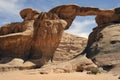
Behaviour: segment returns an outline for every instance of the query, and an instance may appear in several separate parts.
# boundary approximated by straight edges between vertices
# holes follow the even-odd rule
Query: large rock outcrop
[[[69,28],[76,16],[85,16],[96,15],[96,19],[95,17],[96,22],[98,25],[99,26],[92,31],[94,32],[90,34],[87,46],[85,50],[84,50],[82,54],[87,53],[87,57],[89,54],[91,55],[93,54],[92,49],[98,50],[95,47],[91,49],[90,47],[94,45],[95,46],[99,46],[93,44],[96,43],[96,39],[98,42],[99,40],[103,34],[98,34],[105,29],[105,31],[107,26],[103,26],[103,25],[107,25],[111,23],[119,23],[120,21],[120,8],[116,8],[111,10],[103,10],[98,8],[86,7],[81,7],[77,5],[72,4],[68,5],[64,5],[58,6],[54,8],[47,12],[39,12],[35,10],[29,8],[21,10],[20,14],[23,20],[23,22],[17,23],[12,23],[5,25],[0,28],[0,57],[20,58],[21,58],[25,60],[30,60],[34,63],[37,64],[35,59],[38,59],[39,66],[41,66],[43,65],[51,59],[51,61],[52,61],[54,53],[57,48],[59,44],[64,30]],[[73,59],[71,63],[77,61],[82,60],[78,58],[77,59]],[[77,63],[79,64],[79,62],[76,62],[74,66],[78,64]],[[90,49],[91,53],[91,54],[88,52]],[[112,44],[113,43],[114,45],[114,41],[110,43]],[[96,53],[99,53],[99,51],[96,51]],[[117,46],[116,48],[120,46],[116,45]],[[106,36],[109,34],[105,34]],[[107,39],[105,38],[103,37],[103,39]],[[119,43],[118,39],[117,42],[118,43]],[[114,32],[116,30],[115,28]]]
[[[32,18],[35,16],[38,15],[38,13],[36,14],[35,12],[34,16],[29,12],[30,11],[35,11],[31,9],[25,9],[26,12],[27,10],[29,13],[27,16],[24,13],[24,10],[23,10],[21,11],[21,15],[24,20],[23,22],[19,23],[13,23],[5,25],[0,28],[0,56],[3,57],[21,58],[25,60],[32,59],[41,59],[41,61],[44,65],[45,61],[52,59],[53,55],[53,54],[58,46],[64,29],[67,23],[65,21],[58,18],[57,15],[49,13],[39,13],[39,17]],[[31,12],[32,13],[34,12]],[[23,16],[24,15],[24,18]]]
[[[91,43],[93,44],[88,44],[91,46],[87,46],[85,50],[84,49],[84,53],[88,54],[86,55],[88,58],[92,58],[92,59],[98,66],[102,67],[107,70],[109,71],[109,70],[114,72],[115,73],[120,73],[120,68],[117,66],[120,66],[120,24],[117,24],[113,23],[115,24],[111,23],[113,24],[104,25],[100,28],[97,27],[97,28],[93,30],[94,31],[90,34],[88,42],[89,43],[93,42]],[[94,39],[96,41],[92,42],[94,41],[90,41]]]
[[[45,71],[49,72],[49,70],[51,70],[55,69],[54,72],[61,72],[61,71],[63,72],[65,72],[59,69],[60,71],[58,71],[57,67],[59,67],[63,65],[63,64],[58,65],[59,63],[65,61],[63,62],[70,60],[72,58],[84,49],[86,45],[87,39],[74,35],[66,33],[63,33],[62,38],[58,47],[54,54],[53,60],[53,64],[51,66],[49,62],[46,69],[45,67],[44,70]],[[32,60],[28,61],[30,60],[25,61],[19,58],[13,58],[15,59],[8,57],[10,58],[6,57],[3,57],[5,58],[0,58],[0,72],[3,71],[21,70],[26,69],[31,69],[36,68],[36,65],[37,67],[40,63],[39,64],[40,60],[39,59],[35,60],[35,59],[31,61]],[[80,64],[93,64],[91,60],[87,59],[84,55],[83,59],[82,57],[81,60]],[[83,65],[82,67],[84,66],[86,69],[88,65]],[[43,68],[39,71],[43,72]],[[55,67],[51,69],[50,67],[53,66]],[[72,68],[71,70],[73,71]],[[67,63],[66,65],[68,65]]]

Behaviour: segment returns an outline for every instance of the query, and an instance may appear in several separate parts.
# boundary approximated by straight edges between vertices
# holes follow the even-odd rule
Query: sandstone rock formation
[[[57,73],[65,73],[76,72],[91,71],[91,69],[96,68],[97,68],[97,64],[96,66],[92,61],[92,60],[89,59],[85,56],[79,56],[79,57],[68,61],[51,63],[48,64],[43,66],[39,69],[40,73],[44,73],[42,74],[47,73],[54,73],[52,72]]]
[[[120,18],[119,12],[120,8],[111,9],[107,10],[103,10],[98,8],[90,7],[81,7],[77,5],[71,4],[67,5],[62,5],[54,8],[49,11],[49,12],[56,13],[60,18],[65,20],[67,23],[66,29],[68,29],[72,23],[76,16],[89,16],[96,15],[96,19],[95,19],[97,24],[99,25],[106,24],[111,22],[115,22],[115,21],[119,22]]]
[[[73,57],[77,55],[81,52],[83,52],[81,51],[85,48],[87,41],[87,40],[88,39],[84,38],[74,35],[66,33],[63,33],[63,35],[59,45],[55,52],[53,60],[56,61],[64,61],[72,59]]]
[[[79,67],[78,69],[76,65],[75,69],[74,67],[70,69],[70,68],[63,67],[63,70],[62,68],[60,69],[57,68],[60,67],[64,64],[65,65],[73,66],[68,62],[64,63],[60,63],[60,62],[64,62],[69,60],[71,59],[85,48],[87,40],[87,39],[74,35],[66,33],[63,33],[63,35],[59,45],[56,51],[55,50],[53,61],[54,59],[53,63],[47,63],[49,64],[40,69],[41,74],[43,72],[44,74],[47,70],[47,73],[49,73],[49,71],[58,72],[56,73],[61,72],[65,72],[70,71],[68,72],[75,71],[79,71],[80,69],[83,70],[83,68],[87,69],[93,65],[95,64],[90,60],[85,57],[85,56],[81,58],[80,62],[78,61],[80,64],[79,63]],[[40,62],[38,58],[38,60],[26,61],[24,63],[24,60],[19,58],[14,58],[14,59],[9,57],[9,59],[7,56],[6,58],[2,58],[0,59],[0,63],[3,63],[1,64],[0,65],[0,72],[3,71],[9,71],[18,70],[31,69],[36,68],[36,65],[37,67],[40,63],[38,62]],[[38,64],[35,64],[36,63]],[[53,67],[50,67],[51,66]]]
[[[89,39],[88,43],[91,42],[92,39],[90,39],[91,38],[93,38],[96,40],[90,45],[92,46],[87,47],[85,50],[85,51],[87,55],[85,55],[89,58],[92,58],[93,60],[97,65],[102,67],[108,70],[109,72],[110,68],[112,72],[113,71],[115,73],[118,73],[116,72],[120,73],[120,69],[119,71],[120,68],[117,67],[120,66],[120,24],[115,24],[115,23],[113,24],[104,25],[102,26],[106,28],[97,28],[94,30],[92,30],[94,31],[90,34],[95,36],[90,36],[89,35]],[[113,69],[112,71],[112,67]],[[114,69],[118,69],[116,70]],[[115,70],[115,72],[114,71]]]
[[[37,12],[34,14],[36,19],[32,18],[35,17],[31,14],[35,11],[31,9],[26,9],[24,10],[30,13],[28,15],[24,13],[24,11],[23,9],[20,13],[24,21],[20,23],[13,23],[5,25],[0,29],[1,36],[0,37],[0,56],[3,57],[23,58],[24,60],[31,59],[41,59],[41,60],[44,65],[45,61],[46,61],[50,60],[53,56],[53,54],[58,46],[64,29],[67,23],[63,20],[60,20],[57,16],[57,15],[49,13],[39,13],[39,15],[37,18],[36,15],[38,15],[38,12]],[[28,11],[32,11],[31,13]]]
[[[108,28],[109,29],[105,28],[110,26],[105,26],[112,23],[119,23],[120,21],[120,8],[117,8],[109,10],[103,10],[98,8],[86,7],[81,7],[77,5],[71,4],[69,5],[62,5],[54,8],[47,12],[39,12],[35,10],[28,8],[21,11],[20,14],[23,19],[23,22],[6,24],[0,28],[0,57],[9,57],[10,59],[13,58],[20,58],[24,59],[26,64],[30,62],[28,61],[34,62],[30,64],[37,64],[37,68],[39,65],[39,67],[43,65],[51,59],[51,61],[52,61],[54,53],[57,48],[59,44],[64,30],[69,28],[76,16],[85,16],[96,15],[96,17],[95,19],[98,26],[97,28],[94,28],[93,33],[90,34],[88,41],[87,46],[83,52],[79,55],[87,53],[87,57],[89,57],[93,54],[103,53],[102,52],[102,50],[104,51],[104,49],[101,49],[102,48],[103,48],[110,45],[109,49],[105,48],[107,50],[108,53],[111,48],[115,50],[111,51],[110,52],[116,51],[115,52],[119,53],[120,51],[116,49],[120,48],[119,47],[119,38],[116,42],[116,38],[115,37],[115,41],[111,41],[109,45],[108,43],[110,38],[111,37],[105,38],[104,39],[104,35],[113,37],[113,35],[108,35],[107,31],[112,30],[112,28]],[[79,60],[81,60],[81,56],[77,55],[79,56],[75,59],[75,58],[69,63],[75,63],[71,65],[74,67],[78,64],[79,66]],[[103,47],[100,45],[100,50],[98,45],[99,41],[101,41],[104,43]],[[119,29],[117,33],[111,33],[117,36],[119,33]],[[114,29],[113,27],[113,31],[116,32],[117,29],[116,28]],[[103,31],[104,32],[105,29],[106,33],[105,34],[101,32]],[[118,46],[114,48],[113,47],[113,46]],[[115,45],[114,43],[118,42]],[[110,44],[114,44],[111,46]],[[119,28],[119,27],[120,26],[116,27]],[[78,61],[77,62],[77,63],[74,62]],[[101,39],[102,36],[102,40]],[[90,54],[89,52],[90,50]]]

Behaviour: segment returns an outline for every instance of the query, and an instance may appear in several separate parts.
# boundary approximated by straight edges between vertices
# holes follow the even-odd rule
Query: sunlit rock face
[[[119,67],[120,65],[120,24],[112,24],[104,26],[104,27],[106,27],[101,30],[99,28],[95,30],[91,33],[92,36],[89,36],[89,38],[93,38],[93,36],[95,36],[94,38],[95,40],[96,41],[92,42],[91,47],[90,45],[87,49],[86,47],[86,55],[88,58],[92,58],[92,59],[98,66],[102,66],[103,68],[108,69],[110,68],[112,72],[116,73],[120,73],[118,65]],[[98,31],[97,34],[93,32]],[[91,42],[90,40],[88,43]]]
[[[95,28],[97,29],[93,30],[92,35],[96,36],[95,37],[95,40],[91,45],[86,51],[87,53],[87,57],[91,57],[95,55],[94,54],[98,56],[98,55],[107,54],[114,53],[118,53],[116,54],[120,53],[120,48],[119,50],[120,46],[119,43],[120,45],[120,34],[119,36],[120,32],[120,24],[111,24],[103,26],[106,28],[101,28],[101,31],[100,28]],[[89,38],[91,38],[94,36],[89,36]],[[97,34],[95,32],[96,30]]]
[[[41,12],[34,10],[30,8],[24,9],[20,11],[20,14],[23,20],[23,22],[12,23],[8,24],[5,25],[0,28],[0,57],[20,58],[25,59],[23,60],[40,59],[39,64],[43,65],[51,59],[52,60],[54,53],[58,46],[60,42],[62,35],[63,31],[69,28],[76,16],[85,16],[96,15],[96,22],[98,25],[98,27],[93,30],[93,34],[92,32],[89,37],[87,46],[85,50],[83,50],[87,53],[87,57],[89,57],[89,55],[101,53],[104,50],[100,48],[103,48],[109,51],[110,50],[117,50],[117,47],[119,47],[119,39],[118,41],[117,39],[117,44],[113,44],[116,43],[115,41],[111,41],[111,44],[108,44],[106,40],[106,43],[105,41],[106,39],[109,40],[109,38],[105,37],[104,39],[104,35],[107,36],[109,34],[105,34],[101,32],[105,30],[106,32],[109,32],[106,29],[109,27],[108,24],[113,23],[113,25],[120,22],[120,8],[116,8],[111,10],[103,10],[98,8],[88,7],[81,7],[77,5],[71,4],[67,5],[64,5],[58,6],[52,9],[47,12]],[[102,39],[105,43],[103,47],[102,47],[98,44],[100,39]],[[105,45],[111,46],[110,49],[104,48]],[[110,27],[111,31],[112,31],[116,32],[116,28],[115,30],[111,28]],[[114,48],[112,48],[112,47],[111,45],[118,46]],[[112,32],[113,33],[108,33],[111,34],[117,34]],[[109,36],[113,37],[114,36],[110,35]],[[118,51],[120,50],[116,51],[114,52],[120,52]],[[100,37],[102,37],[103,35],[103,38]]]
[[[59,44],[63,32],[67,23],[66,22],[66,21],[59,19],[59,18],[56,14],[44,12],[40,13],[34,10],[30,9],[25,9],[20,12],[21,15],[24,20],[24,21],[19,23],[15,23],[7,24],[1,27],[0,30],[0,56],[2,57],[6,57],[21,58],[26,60],[27,59],[40,59],[46,62],[51,59],[52,59],[54,53]]]

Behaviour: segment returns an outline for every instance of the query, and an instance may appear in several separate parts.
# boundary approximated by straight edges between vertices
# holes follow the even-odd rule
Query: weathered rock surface
[[[45,74],[48,73],[54,73],[52,72],[57,73],[64,73],[77,72],[75,71],[80,72],[82,72],[86,70],[87,71],[91,71],[92,68],[96,68],[97,66],[89,59],[85,56],[80,56],[79,58],[73,59],[69,61],[60,62],[52,63],[45,65],[42,67],[41,67],[39,71],[41,71],[39,72],[44,74],[45,72]]]
[[[119,22],[120,18],[119,12],[120,14],[120,8],[111,9],[105,10],[103,10],[98,8],[90,7],[82,7],[77,5],[71,4],[67,5],[62,5],[54,8],[49,11],[50,12],[57,14],[60,18],[60,19],[64,19],[67,23],[66,29],[68,29],[72,23],[76,16],[87,16],[96,15],[96,18],[95,19],[97,24],[99,25],[106,24],[111,22],[115,22],[115,21]]]
[[[88,58],[89,57],[93,57],[95,55],[93,54],[98,54],[94,59],[97,65],[102,66],[108,65],[113,66],[118,64],[120,63],[115,61],[120,59],[118,58],[119,54],[117,53],[120,53],[119,48],[120,48],[119,43],[120,43],[119,39],[119,34],[120,30],[119,26],[120,25],[115,23],[120,23],[120,8],[117,8],[109,10],[103,10],[98,8],[86,7],[81,7],[77,5],[71,4],[69,5],[64,5],[58,6],[54,8],[47,12],[39,12],[35,10],[28,8],[21,11],[20,14],[23,19],[23,22],[17,23],[13,23],[5,25],[0,28],[0,57],[5,58],[11,58],[5,63],[9,64],[13,64],[17,61],[21,63],[16,65],[23,65],[30,64],[31,67],[39,67],[43,65],[50,60],[52,61],[53,57],[54,54],[56,49],[58,50],[57,48],[59,44],[64,30],[69,28],[76,16],[85,16],[96,15],[96,16],[95,20],[98,25],[98,27],[94,28],[93,32],[91,33],[89,37],[88,42],[86,49],[82,52],[82,54],[86,53]],[[72,59],[74,60],[70,60],[70,63],[75,66],[80,65],[81,57],[82,56],[77,56],[79,57]],[[59,55],[59,52],[55,54],[54,60],[65,60],[66,57],[61,54],[57,57],[56,55]],[[112,56],[109,61],[105,63],[105,61],[104,60],[108,59],[108,56]],[[73,47],[69,49],[68,50],[69,54],[74,48]],[[25,60],[24,64],[23,61],[18,59],[13,60],[15,59],[13,58],[19,58]],[[67,59],[67,60],[71,58],[71,54]],[[1,63],[5,60],[1,58]],[[103,57],[107,58],[103,60]],[[111,62],[113,60],[116,62]],[[111,22],[112,23],[114,24],[112,26]],[[63,58],[58,58],[58,57],[62,57]],[[100,62],[104,62],[104,64],[102,63]],[[72,57],[74,57],[73,54]],[[10,63],[8,62],[11,61]]]
[[[33,18],[34,16],[33,15],[38,15],[38,12],[37,12],[32,15],[33,12],[35,12],[34,10],[30,9],[25,9],[20,12],[21,15],[24,20],[23,22],[19,23],[13,23],[6,25],[0,28],[1,37],[0,35],[0,56],[3,57],[21,58],[25,60],[32,59],[41,59],[41,65],[48,61],[48,60],[52,59],[54,53],[59,44],[63,31],[67,23],[65,21],[58,18],[57,15],[50,13],[39,13],[39,16],[34,18]],[[26,11],[30,13],[28,14],[24,13],[24,11]],[[32,12],[30,12],[31,10]]]
[[[49,71],[58,72],[65,72],[69,71],[70,72],[75,71],[79,71],[77,70],[81,67],[81,71],[85,69],[87,69],[91,67],[92,65],[92,67],[95,66],[93,62],[85,57],[86,56],[81,57],[81,61],[80,61],[78,66],[80,67],[78,68],[77,66],[73,65],[70,64],[70,62],[62,63],[63,61],[67,61],[71,59],[76,55],[83,50],[86,45],[87,39],[80,37],[78,37],[78,36],[66,33],[63,33],[62,39],[59,46],[58,47],[54,55],[54,59],[53,57],[54,62],[53,63],[49,63],[48,65],[42,67],[44,68],[40,69],[41,74],[42,72],[45,73],[45,72],[49,73]],[[4,57],[6,58],[1,58],[0,61],[1,65],[0,63],[0,71],[5,71],[20,70],[29,69],[33,69],[40,66],[41,61],[40,59],[25,61],[23,59],[17,58],[13,58],[15,59],[8,57]],[[64,65],[68,66],[67,65],[74,67],[73,68],[61,67],[62,66]],[[57,68],[59,67],[60,69]]]
[[[77,5],[72,4],[70,5],[62,5],[54,8],[47,12],[39,12],[35,10],[29,8],[21,10],[20,13],[21,17],[25,20],[24,21],[20,23],[13,23],[6,25],[2,26],[0,29],[0,55],[3,57],[16,57],[26,59],[40,59],[47,61],[51,59],[52,59],[54,53],[59,44],[62,34],[62,33],[64,30],[69,28],[76,16],[81,16],[96,15],[96,21],[98,24],[99,25],[112,22],[115,21],[119,21],[120,16],[119,13],[119,8],[118,8],[111,10],[102,10],[98,8],[86,7],[81,7]],[[102,17],[106,18],[104,20],[100,20],[104,18]]]
[[[90,34],[88,42],[88,46],[86,47],[85,51],[87,55],[85,55],[89,58],[92,58],[95,63],[99,66],[101,66],[109,71],[110,70],[114,72],[114,73],[118,73],[116,72],[120,73],[118,66],[120,65],[120,24],[117,24],[113,23],[115,24],[104,25],[104,29],[103,27],[99,28],[101,27],[98,28],[98,27]],[[116,69],[117,67],[117,71]]]
[[[16,23],[4,25],[4,26],[0,28],[0,36],[1,34],[0,39],[0,57],[15,57],[13,58],[17,57],[24,58],[28,58],[25,56],[29,56],[29,51],[31,47],[30,45],[32,41],[33,31],[33,25],[34,21],[32,19],[31,21],[27,21],[20,23]]]
[[[66,33],[63,33],[63,35],[59,45],[56,51],[55,52],[53,60],[56,61],[64,61],[69,60],[75,56],[76,55],[80,53],[80,51],[81,53],[84,48],[85,48],[87,41],[87,40],[88,39],[84,38],[74,35]]]

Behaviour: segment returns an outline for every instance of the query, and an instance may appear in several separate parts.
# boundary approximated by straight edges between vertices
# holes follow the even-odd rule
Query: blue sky
[[[97,7],[103,9],[109,9],[113,8],[120,7],[120,0],[0,0],[0,26],[1,26],[6,23],[15,22],[21,22],[22,20],[20,16],[19,15],[19,11],[25,8],[31,7],[30,8],[36,9],[42,12],[50,10],[50,9],[59,5],[68,4],[76,4],[82,6],[88,6]],[[74,21],[69,30],[65,31],[67,32],[81,36],[85,37],[89,36],[88,35],[92,30],[92,28],[96,26],[96,24],[94,20],[95,16],[85,16],[87,17],[78,16]]]

